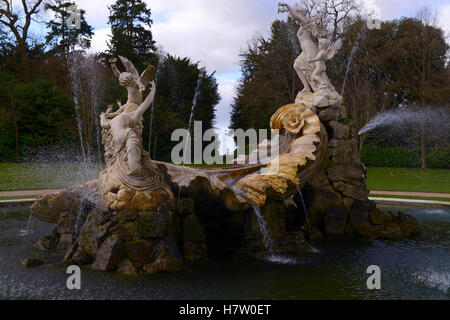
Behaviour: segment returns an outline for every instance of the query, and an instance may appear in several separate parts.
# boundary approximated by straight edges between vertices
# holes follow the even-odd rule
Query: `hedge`
[[[383,147],[372,145],[367,145],[363,147],[361,155],[361,160],[366,166],[395,167],[421,167],[421,155],[420,148],[385,147]],[[427,168],[450,168],[450,148],[434,148],[432,149],[427,149],[426,155]]]

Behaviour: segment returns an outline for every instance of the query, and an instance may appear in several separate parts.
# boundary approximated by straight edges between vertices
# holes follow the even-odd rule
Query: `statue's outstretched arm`
[[[116,65],[117,59],[118,58],[110,58],[109,61],[111,63],[111,67],[115,76],[118,78],[119,78],[121,74]]]
[[[288,10],[292,17],[301,23],[303,23],[305,22],[297,13],[289,4],[280,2],[279,5],[281,7],[283,7]],[[283,11],[279,10],[279,12],[285,12],[287,11]]]
[[[111,111],[113,107],[113,105],[108,105],[108,108],[106,112],[107,113],[103,112],[100,115],[100,124],[102,128],[109,129],[110,127],[110,121],[107,116]]]
[[[150,92],[146,98],[143,102],[134,113],[133,116],[133,122],[136,123],[140,120],[145,111],[146,111],[153,101],[155,96],[156,90],[156,86],[154,81],[152,81],[151,84],[152,88]]]

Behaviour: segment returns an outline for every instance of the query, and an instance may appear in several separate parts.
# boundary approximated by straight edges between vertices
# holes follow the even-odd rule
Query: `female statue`
[[[154,100],[156,88],[153,79],[155,71],[153,66],[149,66],[140,76],[131,62],[124,57],[120,57],[128,72],[120,73],[115,64],[117,59],[111,59],[113,72],[119,79],[120,85],[126,87],[128,92],[128,101],[123,105],[118,102],[120,108],[116,112],[112,112],[113,105],[108,106],[107,112],[100,114],[100,122],[103,130],[102,134],[105,147],[105,157],[107,168],[101,175],[102,181],[102,188],[105,193],[122,187],[126,187],[136,190],[148,190],[154,188],[159,188],[163,178],[157,166],[151,160],[148,153],[143,149],[142,140],[142,116]],[[147,97],[142,102],[142,93],[148,85],[151,90]]]

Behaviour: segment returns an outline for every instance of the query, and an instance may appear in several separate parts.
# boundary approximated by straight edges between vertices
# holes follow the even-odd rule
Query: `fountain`
[[[265,140],[249,155],[236,158],[233,165],[219,169],[204,169],[187,167],[152,160],[142,145],[142,116],[153,102],[155,95],[154,68],[150,65],[141,75],[127,58],[119,57],[127,72],[119,72],[114,58],[110,60],[113,71],[122,86],[128,89],[128,101],[114,112],[112,105],[100,115],[106,167],[98,179],[38,199],[31,208],[31,215],[44,221],[57,224],[53,232],[39,241],[37,247],[46,250],[66,248],[63,264],[90,265],[92,269],[137,274],[178,271],[187,262],[201,260],[228,253],[256,256],[269,253],[269,261],[279,262],[282,253],[314,252],[303,230],[304,222],[285,200],[299,193],[310,234],[316,239],[346,235],[386,239],[397,239],[414,236],[420,232],[417,222],[412,216],[405,214],[384,214],[369,200],[365,180],[365,169],[359,160],[356,128],[348,117],[345,104],[328,79],[324,62],[331,59],[340,46],[340,40],[333,43],[326,39],[326,30],[317,17],[308,18],[303,10],[295,10],[286,4],[280,4],[280,12],[288,12],[300,22],[299,38],[302,52],[293,65],[305,88],[297,94],[296,102],[280,107],[270,118],[270,128],[279,132],[275,140]],[[279,155],[264,162],[256,155],[273,146],[279,148]],[[189,196],[176,200],[173,195],[183,188]],[[150,93],[143,100],[143,94],[148,87]],[[257,159],[255,164],[248,159]]]

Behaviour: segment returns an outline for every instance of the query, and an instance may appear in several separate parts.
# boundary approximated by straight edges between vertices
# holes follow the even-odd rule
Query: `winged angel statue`
[[[104,193],[125,187],[135,190],[157,190],[163,183],[163,177],[157,165],[152,162],[148,153],[143,149],[142,138],[142,116],[154,100],[156,88],[154,80],[155,68],[150,65],[140,76],[132,63],[124,57],[119,56],[127,72],[120,72],[117,67],[115,58],[110,59],[112,69],[121,86],[126,87],[128,94],[128,101],[123,106],[118,100],[119,110],[112,112],[113,106],[109,105],[106,111],[99,116],[102,129],[102,137],[105,148],[105,159],[107,167],[101,174],[102,188]],[[142,96],[147,87],[151,90],[143,102]]]

